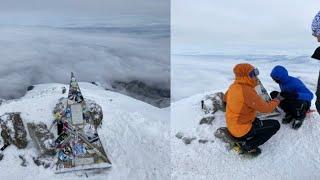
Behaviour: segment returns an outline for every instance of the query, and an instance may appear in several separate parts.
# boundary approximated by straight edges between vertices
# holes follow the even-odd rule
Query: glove
[[[280,101],[284,100],[284,96],[283,98],[278,91],[273,91],[270,93],[270,97],[273,99],[278,99]]]
[[[280,95],[280,92],[277,97],[274,98],[280,100],[278,101],[283,101],[285,98],[284,97]]]
[[[279,93],[278,91],[273,91],[270,93],[270,97],[273,99],[277,97]]]
[[[296,93],[282,92],[280,92],[280,96],[281,96],[286,99],[297,99],[298,98],[298,94]]]

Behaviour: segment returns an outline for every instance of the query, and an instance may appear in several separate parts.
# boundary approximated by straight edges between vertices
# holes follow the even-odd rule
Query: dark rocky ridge
[[[143,82],[138,80],[133,80],[135,81],[126,82],[122,82],[118,81],[112,82],[111,87],[113,88],[109,89],[105,89],[117,92],[129,96],[147,103],[160,108],[164,108],[170,106],[170,90],[166,89],[162,89],[157,87],[150,86]],[[27,92],[33,89],[34,87],[35,86],[31,85],[27,88]],[[102,86],[97,82],[90,82],[93,84],[98,86]]]
[[[162,89],[157,87],[150,86],[143,82],[142,81],[134,80],[135,81],[126,82],[122,82],[116,81],[112,83],[112,90],[116,91],[118,92],[129,96],[145,102],[157,107],[162,108],[164,108],[170,106],[170,90],[166,89]]]

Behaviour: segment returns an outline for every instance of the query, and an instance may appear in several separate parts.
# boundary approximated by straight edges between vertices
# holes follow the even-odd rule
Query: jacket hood
[[[271,74],[270,75],[272,78],[280,81],[280,83],[283,83],[287,81],[288,79],[289,81],[289,77],[288,72],[283,66],[277,65],[279,66],[275,66],[272,70]]]
[[[249,74],[254,68],[251,64],[245,63],[241,63],[243,64],[238,64],[234,67],[233,71],[235,75],[235,83],[246,84],[250,86],[255,87],[257,85],[257,81],[256,78],[251,78],[250,79]]]

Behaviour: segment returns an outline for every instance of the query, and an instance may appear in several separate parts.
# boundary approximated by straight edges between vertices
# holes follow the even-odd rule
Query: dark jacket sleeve
[[[319,114],[320,114],[320,72],[319,70],[319,75],[318,79],[317,88],[316,95],[317,97],[315,105],[316,105],[316,108]]]

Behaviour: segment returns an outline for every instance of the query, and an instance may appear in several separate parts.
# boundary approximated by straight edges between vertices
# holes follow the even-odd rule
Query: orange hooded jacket
[[[264,101],[257,93],[254,88],[257,86],[257,82],[256,78],[250,78],[249,73],[255,68],[249,64],[238,64],[233,69],[235,76],[235,80],[231,86],[230,86],[225,95],[226,107],[226,119],[227,127],[230,133],[235,137],[241,137],[247,134],[250,130],[252,126],[252,122],[255,120],[257,111],[261,112],[266,113],[272,112],[277,106],[281,102],[277,99],[274,99],[269,102]]]

